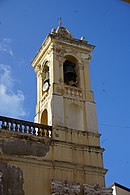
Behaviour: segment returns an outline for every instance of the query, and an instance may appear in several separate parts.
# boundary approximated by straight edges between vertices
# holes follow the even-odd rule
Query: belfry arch
[[[65,58],[65,60],[63,64],[63,71],[64,79],[64,83],[68,85],[77,87],[79,84],[79,78],[78,69],[77,67],[78,61],[74,56],[70,55],[66,55]]]

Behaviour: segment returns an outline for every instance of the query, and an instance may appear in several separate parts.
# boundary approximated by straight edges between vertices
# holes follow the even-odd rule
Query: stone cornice
[[[80,133],[84,134],[82,135],[87,135],[94,136],[98,138],[100,138],[101,134],[99,134],[98,132],[96,133],[88,130],[90,129],[88,129],[85,131],[75,129],[71,129],[66,127],[61,126],[57,126],[52,128],[56,130],[64,131],[72,133],[74,132],[79,134]]]
[[[88,43],[81,40],[75,38],[71,38],[71,39],[65,37],[57,34],[49,34],[51,38],[59,41],[62,42],[73,45],[79,46],[85,49],[87,48],[90,52],[91,51],[96,47],[94,45],[88,44]]]
[[[80,49],[82,49],[86,51],[87,49],[89,53],[90,52],[96,47],[94,45],[88,44],[88,43],[81,40],[76,39],[74,38],[70,39],[60,35],[56,34],[54,34],[50,33],[46,38],[40,48],[37,52],[34,58],[31,63],[34,68],[35,68],[36,65],[41,58],[41,57],[45,52],[48,48],[51,43],[54,39],[57,43],[58,42],[70,45],[72,46],[73,44],[74,48],[76,45],[76,47],[80,47]]]
[[[18,157],[14,155],[15,156],[10,155],[12,156],[6,155],[0,155],[0,161],[12,162],[16,163],[15,162],[22,164],[20,163],[24,164],[29,165],[29,164],[35,166],[45,166],[49,168],[55,168],[59,167],[63,169],[73,170],[77,170],[82,171],[83,169],[86,173],[90,172],[91,173],[93,172],[95,174],[104,175],[107,171],[108,170],[100,167],[91,166],[87,165],[82,165],[69,162],[64,161],[60,161],[46,160],[41,157],[23,156],[22,157],[20,156]]]
[[[58,145],[56,146],[60,145],[65,146],[71,147],[70,146],[74,148],[72,149],[76,149],[77,148],[91,152],[102,153],[104,152],[104,148],[96,147],[91,145],[81,144],[74,143],[65,141],[56,140],[52,139],[51,141],[51,145],[56,145],[54,146]]]
[[[59,167],[67,169],[71,169],[81,171],[83,171],[87,173],[89,172],[94,174],[98,174],[97,173],[101,175],[102,174],[104,175],[107,171],[108,170],[100,167],[97,167],[89,165],[85,165],[73,163],[72,162],[60,161],[55,160],[55,161],[52,162],[54,167],[57,168],[55,167]]]

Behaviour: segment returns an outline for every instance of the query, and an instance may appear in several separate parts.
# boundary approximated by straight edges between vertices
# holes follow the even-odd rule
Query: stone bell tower
[[[57,30],[53,29],[51,33],[47,37],[34,59],[32,64],[37,74],[37,101],[35,122],[51,125],[54,127],[62,127],[79,130],[95,132],[96,134],[98,128],[97,125],[96,109],[90,82],[89,63],[91,59],[91,53],[94,48],[94,46],[87,43],[87,41],[82,38],[79,40],[75,39],[66,28],[60,26]]]
[[[90,82],[90,78],[89,63],[91,59],[91,53],[95,47],[87,42],[83,36],[80,40],[74,38],[70,32],[65,28],[61,26],[56,29],[52,29],[51,33],[47,36],[41,47],[37,53],[32,63],[37,76],[37,100],[35,122],[52,126],[52,133],[50,150],[43,159],[48,171],[47,182],[52,181],[51,186],[52,193],[56,192],[60,194],[64,194],[64,187],[66,184],[65,180],[71,183],[67,184],[69,192],[77,192],[77,194],[87,194],[89,191],[98,189],[100,188],[91,187],[97,184],[101,187],[105,187],[105,181],[104,177],[106,173],[106,169],[104,169],[102,155],[104,149],[100,147],[100,137],[98,130],[96,111],[96,107]]]

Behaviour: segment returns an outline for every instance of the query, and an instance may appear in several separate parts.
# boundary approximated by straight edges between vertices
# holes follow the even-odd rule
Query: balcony
[[[82,89],[78,88],[79,87],[74,87],[67,85],[65,87],[65,92],[64,96],[75,99],[82,99]]]
[[[33,135],[39,137],[37,136],[41,137],[50,138],[52,137],[52,128],[51,126],[35,123],[22,120],[0,116],[0,129],[12,132],[15,132],[28,135]]]

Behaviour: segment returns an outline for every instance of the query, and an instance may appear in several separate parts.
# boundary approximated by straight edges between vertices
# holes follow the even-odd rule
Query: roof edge
[[[115,182],[109,187],[113,187],[114,185],[129,192],[130,192],[130,188],[128,188],[118,183]]]

